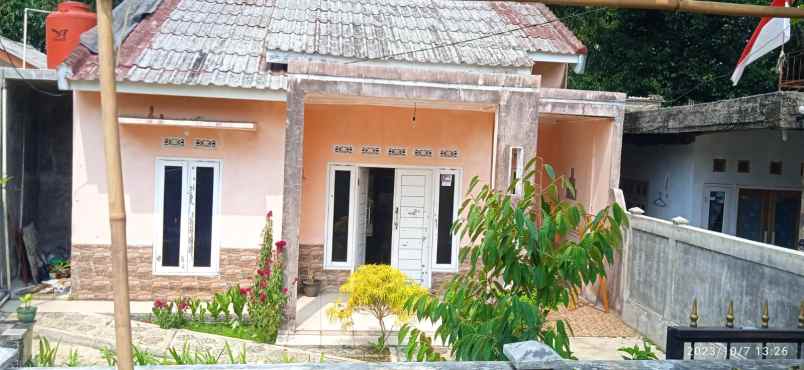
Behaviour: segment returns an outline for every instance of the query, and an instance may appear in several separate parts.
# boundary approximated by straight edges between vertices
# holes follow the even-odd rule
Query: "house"
[[[804,94],[796,91],[781,91],[772,93],[700,104],[626,113],[621,185],[629,207],[640,207],[650,216],[667,219],[683,216],[692,225],[786,248],[801,249],[803,245],[801,229],[802,180],[804,176]]]
[[[47,69],[47,58],[43,53],[33,47],[7,38],[0,35],[0,67],[12,67],[23,68],[23,60],[25,60],[25,68],[43,69]]]
[[[565,89],[569,70],[582,70],[587,50],[543,4],[448,1],[310,1],[126,0],[115,10],[118,16],[131,15],[131,28],[117,30],[120,46],[118,66],[119,114],[129,249],[130,284],[133,300],[180,295],[203,295],[252,278],[266,212],[273,211],[276,235],[288,241],[287,281],[315,277],[331,288],[340,285],[354,268],[365,263],[389,263],[427,287],[436,287],[458,270],[458,241],[448,232],[472,177],[504,190],[512,177],[522,176],[524,162],[538,154],[577,184],[577,198],[591,214],[608,204],[610,189],[618,187],[624,94]],[[110,240],[97,75],[98,60],[91,30],[62,67],[63,86],[73,91],[72,253],[73,293],[77,298],[110,298]],[[292,319],[295,301],[291,298],[288,311]]]

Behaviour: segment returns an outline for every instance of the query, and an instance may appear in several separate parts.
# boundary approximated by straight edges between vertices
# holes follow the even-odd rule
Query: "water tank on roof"
[[[67,58],[79,43],[81,34],[95,26],[97,22],[96,14],[91,11],[89,5],[75,1],[66,1],[59,4],[54,12],[48,15],[46,19],[46,40],[47,62],[49,69],[54,69]]]

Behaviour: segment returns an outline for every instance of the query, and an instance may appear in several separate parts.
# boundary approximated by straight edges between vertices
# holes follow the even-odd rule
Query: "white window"
[[[154,257],[154,273],[159,274],[200,275],[217,274],[219,265],[218,223],[220,191],[220,162],[215,160],[169,159],[157,159],[156,164],[155,221]]]
[[[522,178],[523,174],[523,165],[524,167],[523,157],[522,153],[523,151],[522,147],[510,147],[509,154],[509,183],[506,185],[510,185],[514,181]],[[514,190],[512,194],[520,196],[522,195],[522,185],[520,181]]]
[[[453,234],[451,229],[454,222],[458,217],[458,212],[461,202],[461,190],[462,178],[460,170],[448,169],[437,169],[436,174],[436,181],[434,195],[435,208],[434,213],[436,226],[433,231],[432,271],[453,272],[458,272],[458,259],[460,237]]]
[[[325,267],[331,269],[351,269],[353,265],[353,246],[355,237],[352,231],[355,226],[356,217],[355,212],[355,194],[353,190],[357,185],[357,168],[352,166],[330,166],[328,180],[327,208],[326,223]]]

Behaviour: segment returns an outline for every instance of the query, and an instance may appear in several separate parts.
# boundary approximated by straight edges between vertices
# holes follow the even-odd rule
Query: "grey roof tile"
[[[164,0],[159,9],[133,30],[148,37],[129,37],[123,44],[123,49],[142,50],[122,64],[122,79],[129,81],[168,84],[208,85],[268,89],[285,89],[286,78],[283,74],[270,72],[266,64],[266,55],[273,51],[312,54],[359,59],[384,59],[420,63],[460,64],[505,67],[526,67],[531,65],[530,53],[572,54],[585,53],[585,48],[560,22],[528,27],[557,19],[546,6],[533,3],[513,3],[448,0]],[[73,78],[80,79],[95,78],[97,70],[96,56],[81,62]]]

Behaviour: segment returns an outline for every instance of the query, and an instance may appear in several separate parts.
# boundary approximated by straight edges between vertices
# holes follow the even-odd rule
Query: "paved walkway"
[[[132,321],[133,337],[135,345],[156,355],[163,355],[169,346],[180,348],[187,342],[203,351],[207,349],[215,353],[221,350],[226,342],[236,353],[245,344],[250,362],[276,362],[283,358],[291,357],[298,361],[319,361],[323,352],[327,361],[344,361],[342,356],[355,357],[353,352],[367,349],[366,344],[377,339],[379,327],[375,319],[368,315],[355,314],[353,327],[345,331],[340,323],[329,320],[326,311],[340,296],[330,293],[314,298],[300,297],[298,305],[296,333],[281,332],[276,345],[261,344],[243,340],[183,330],[163,330],[154,325],[137,321]],[[47,337],[54,343],[61,342],[59,356],[65,359],[70,349],[77,348],[83,363],[105,365],[98,349],[112,346],[114,342],[113,320],[111,314],[114,308],[111,301],[82,301],[52,300],[36,302],[39,312],[35,333]],[[570,338],[572,349],[580,360],[617,360],[621,358],[617,348],[642,344],[641,336],[625,324],[614,313],[605,313],[588,304],[582,304],[575,310],[562,310],[549,316],[550,320],[563,319],[569,323],[575,335]],[[131,302],[131,314],[150,314],[151,302]],[[15,310],[17,302],[11,301],[2,307],[2,311],[10,313]],[[431,323],[417,323],[419,327],[430,333],[435,329]],[[398,325],[391,318],[386,324],[398,329]],[[397,339],[394,333],[390,338],[391,344],[395,344]],[[390,359],[402,357],[395,350]]]

